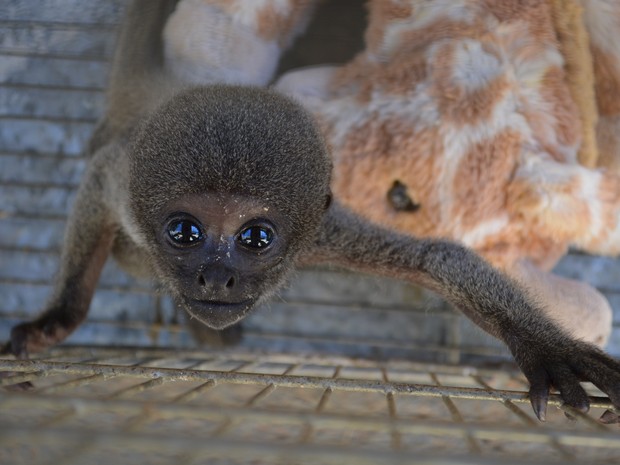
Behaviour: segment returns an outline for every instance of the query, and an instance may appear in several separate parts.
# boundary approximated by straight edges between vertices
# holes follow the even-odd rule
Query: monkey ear
[[[331,192],[329,192],[325,197],[325,202],[324,209],[326,210],[330,207],[332,203],[333,197]]]

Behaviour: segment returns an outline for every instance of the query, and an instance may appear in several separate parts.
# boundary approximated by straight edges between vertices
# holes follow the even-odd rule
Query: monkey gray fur
[[[280,286],[297,265],[328,262],[351,269],[409,280],[429,287],[446,298],[482,328],[505,342],[531,384],[530,399],[536,415],[544,420],[550,387],[557,387],[567,405],[583,411],[589,408],[589,399],[578,381],[589,380],[607,394],[615,406],[620,408],[620,364],[594,346],[571,337],[545,316],[520,288],[465,247],[441,240],[422,240],[385,230],[359,218],[330,199],[330,158],[316,125],[299,105],[271,91],[257,88],[213,85],[188,88],[165,74],[161,53],[161,30],[174,5],[172,0],[138,0],[129,8],[111,78],[109,110],[90,144],[94,152],[70,215],[57,285],[46,309],[36,320],[15,326],[4,352],[23,358],[63,341],[85,318],[103,265],[111,253],[131,272],[156,276],[189,314],[212,328],[222,329],[240,320]],[[602,418],[608,423],[618,419],[610,410]]]

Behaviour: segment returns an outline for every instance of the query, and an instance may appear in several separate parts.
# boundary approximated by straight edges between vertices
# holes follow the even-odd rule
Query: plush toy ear
[[[298,100],[312,111],[314,106],[319,105],[330,98],[330,90],[329,85],[335,72],[340,67],[334,66],[310,66],[284,73],[274,84],[275,89]]]
[[[387,193],[387,197],[388,201],[395,210],[407,212],[414,212],[420,209],[421,205],[411,198],[407,186],[398,180],[395,180],[392,186]]]

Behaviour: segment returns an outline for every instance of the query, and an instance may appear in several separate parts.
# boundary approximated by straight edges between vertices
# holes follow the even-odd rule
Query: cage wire
[[[1,359],[0,422],[0,464],[77,464],[262,464],[477,464],[558,463],[617,464],[620,460],[620,437],[616,426],[600,424],[597,419],[611,404],[594,386],[585,385],[593,403],[588,415],[563,406],[560,397],[552,394],[546,423],[537,421],[527,399],[527,383],[516,369],[437,364],[394,360],[384,362],[335,356],[290,355],[234,349],[207,351],[89,347],[60,347],[32,360]]]

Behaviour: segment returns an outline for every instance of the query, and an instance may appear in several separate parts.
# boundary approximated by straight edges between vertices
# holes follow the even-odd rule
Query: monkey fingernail
[[[547,398],[531,398],[531,402],[534,412],[539,420],[544,422],[546,420],[547,402]]]
[[[606,410],[601,416],[599,420],[601,423],[606,424],[616,424],[620,423],[620,419],[618,415],[618,414],[611,410]]]
[[[576,421],[580,414],[584,414],[588,412],[590,408],[589,403],[590,402],[585,401],[581,402],[577,402],[573,405],[567,404],[563,404],[562,408],[567,419],[571,421]]]

